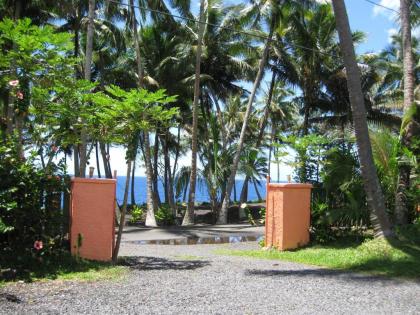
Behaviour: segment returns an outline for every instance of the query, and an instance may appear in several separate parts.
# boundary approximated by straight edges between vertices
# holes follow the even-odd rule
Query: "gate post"
[[[274,183],[270,183],[270,178],[267,176],[266,199],[265,245],[267,247],[274,247],[281,250],[293,249],[305,245],[309,242],[310,212],[311,184],[287,183],[282,184]]]
[[[101,179],[73,178],[71,181],[71,196],[70,235],[71,253],[86,259],[105,261],[111,261],[114,247],[115,229],[115,211],[116,189],[116,179]]]

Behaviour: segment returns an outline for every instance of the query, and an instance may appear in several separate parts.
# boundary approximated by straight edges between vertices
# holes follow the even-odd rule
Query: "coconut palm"
[[[408,120],[401,133],[401,141],[405,147],[410,147],[410,146],[415,135],[416,126],[415,125],[414,117],[408,117],[410,113],[416,111],[415,107],[419,107],[414,103],[414,89],[415,85],[414,66],[414,61],[412,49],[410,13],[411,0],[400,0],[400,12],[402,40],[403,67],[404,75],[404,115]],[[399,170],[399,177],[398,188],[395,200],[395,215],[397,224],[406,224],[408,221],[408,213],[405,193],[410,185],[410,166],[407,164],[401,164]]]
[[[197,42],[196,59],[195,68],[194,91],[194,96],[192,112],[192,136],[191,143],[192,141],[191,150],[191,175],[189,183],[189,193],[187,209],[183,220],[182,225],[190,225],[194,223],[194,209],[196,185],[197,169],[197,139],[198,117],[198,103],[200,95],[200,71],[202,47],[202,42],[205,26],[204,22],[205,16],[205,1],[201,0],[200,5],[199,22],[197,36]]]
[[[267,39],[264,46],[261,59],[259,63],[258,72],[253,85],[252,91],[249,97],[247,106],[239,139],[237,145],[236,152],[234,157],[230,175],[227,184],[227,186],[218,220],[219,224],[227,224],[227,214],[231,193],[235,180],[236,173],[238,168],[242,150],[244,145],[246,133],[250,118],[255,97],[263,76],[267,61],[268,54],[276,23],[276,19],[278,18],[280,4],[276,1],[265,1],[261,3],[253,3],[250,9],[246,13],[245,18],[249,19],[250,12],[254,11],[258,20],[265,14],[264,19],[267,24],[269,31]]]
[[[345,65],[349,92],[353,115],[353,121],[360,162],[368,203],[376,217],[376,222],[373,222],[376,235],[382,235],[387,236],[392,235],[391,226],[385,210],[385,205],[383,193],[382,193],[372,156],[372,150],[370,142],[364,103],[364,99],[361,87],[360,72],[356,60],[350,27],[345,5],[343,0],[333,0],[333,6],[336,19],[336,23]]]

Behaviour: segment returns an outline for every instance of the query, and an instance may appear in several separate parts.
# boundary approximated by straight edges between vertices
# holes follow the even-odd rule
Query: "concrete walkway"
[[[211,225],[205,224],[199,224],[201,225],[187,226],[176,226],[152,228],[132,226],[125,226],[123,235],[122,242],[134,242],[141,243],[141,241],[167,241],[172,240],[185,241],[189,239],[205,239],[216,238],[243,237],[251,239],[256,239],[264,235],[264,227],[260,226],[256,227],[248,224]]]

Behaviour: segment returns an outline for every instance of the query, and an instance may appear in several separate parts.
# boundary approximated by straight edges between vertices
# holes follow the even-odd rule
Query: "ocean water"
[[[134,190],[135,194],[135,199],[136,203],[146,203],[146,177],[135,177],[135,186]],[[197,184],[196,195],[196,202],[208,202],[209,198],[206,187],[202,184]],[[120,204],[123,200],[125,182],[126,176],[117,176],[117,199]],[[252,183],[248,185],[248,200],[250,201],[259,199],[258,197],[253,184]],[[239,200],[240,195],[244,180],[237,179],[235,182],[236,190],[236,199]],[[263,199],[265,198],[266,188],[266,183],[265,179],[260,181],[261,185],[257,187],[259,192]],[[163,202],[164,199],[164,190],[162,182],[158,181],[158,189],[160,197]],[[128,201],[131,202],[131,183],[128,197]],[[234,199],[234,195],[232,190],[231,198],[232,202]],[[183,202],[183,196],[177,200]],[[188,199],[188,192],[186,197]]]

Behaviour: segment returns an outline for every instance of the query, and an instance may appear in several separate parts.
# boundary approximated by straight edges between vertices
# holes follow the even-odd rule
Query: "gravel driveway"
[[[129,260],[131,267],[127,276],[117,281],[85,282],[50,282],[31,284],[16,284],[0,290],[0,314],[163,314],[312,314],[316,313],[377,314],[381,313],[420,314],[420,283],[368,276],[359,274],[332,271],[315,267],[292,263],[236,257],[216,256],[213,251],[221,248],[248,249],[257,247],[256,243],[212,245],[167,246],[163,245],[137,245],[124,243],[120,255],[133,256]]]

